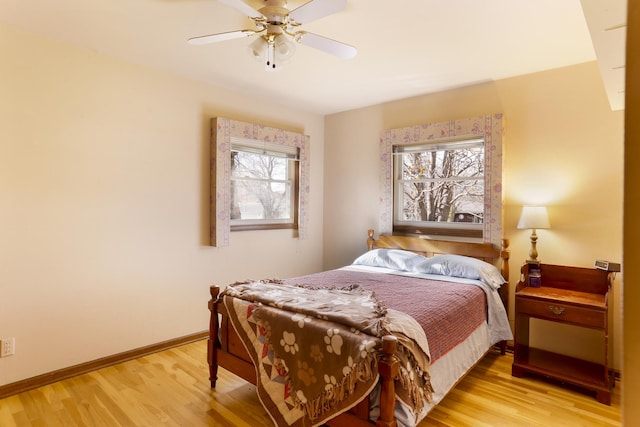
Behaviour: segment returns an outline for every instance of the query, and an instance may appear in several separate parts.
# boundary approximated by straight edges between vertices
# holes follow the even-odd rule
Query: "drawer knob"
[[[554,314],[557,315],[561,315],[565,312],[565,308],[561,307],[553,306],[549,306],[549,311]]]

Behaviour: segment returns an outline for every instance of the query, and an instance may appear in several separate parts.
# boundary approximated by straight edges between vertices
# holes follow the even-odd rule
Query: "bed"
[[[489,243],[474,243],[433,240],[416,237],[383,235],[375,239],[373,230],[369,230],[366,252],[351,264],[342,268],[290,279],[240,282],[225,287],[211,286],[209,308],[211,313],[208,354],[211,388],[215,387],[219,366],[256,385],[259,398],[275,425],[308,426],[415,426],[491,348],[504,354],[507,340],[512,339],[507,317],[509,251],[506,239],[500,249]],[[334,367],[328,361],[339,354],[344,359]]]

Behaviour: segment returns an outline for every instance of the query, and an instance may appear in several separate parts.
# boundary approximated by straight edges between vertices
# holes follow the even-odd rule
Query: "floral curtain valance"
[[[393,171],[392,150],[394,145],[415,144],[428,141],[449,140],[453,138],[483,137],[485,146],[485,216],[483,236],[484,241],[500,245],[502,237],[502,155],[503,133],[503,114],[495,114],[436,123],[430,123],[408,127],[388,130],[383,133],[380,140],[381,180],[380,216],[380,233],[391,233],[393,229]]]
[[[299,190],[299,197],[298,238],[302,239],[306,238],[308,218],[309,178],[309,136],[298,133],[260,125],[238,121],[220,117],[211,120],[211,158],[210,209],[210,245],[218,247],[229,246],[230,228],[230,204],[231,142],[232,138],[268,142],[272,145],[279,145],[298,148],[300,165]]]

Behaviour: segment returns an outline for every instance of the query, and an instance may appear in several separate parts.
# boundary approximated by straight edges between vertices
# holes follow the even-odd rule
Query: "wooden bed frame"
[[[221,289],[216,284],[210,287],[211,298],[208,305],[211,314],[207,358],[209,366],[211,387],[215,388],[219,366],[254,384],[256,383],[256,372],[253,363],[231,324],[224,306],[219,298]],[[368,250],[376,248],[390,248],[411,251],[429,257],[439,254],[457,254],[481,259],[495,265],[502,273],[508,284],[501,287],[500,294],[506,309],[509,292],[509,259],[508,240],[503,240],[501,249],[489,243],[475,243],[432,240],[416,237],[383,235],[375,239],[373,230],[369,230],[367,242]],[[398,362],[394,355],[397,349],[397,338],[387,335],[383,340],[382,354],[378,366],[381,382],[380,415],[375,425],[379,427],[393,427],[397,425],[394,415],[395,397],[394,380],[398,371]],[[330,427],[369,427],[373,425],[369,418],[370,401],[367,397],[354,408],[326,422]],[[500,344],[501,354],[505,353],[506,341]]]

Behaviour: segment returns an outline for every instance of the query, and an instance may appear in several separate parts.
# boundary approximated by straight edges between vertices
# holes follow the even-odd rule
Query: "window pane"
[[[482,147],[479,148],[473,148],[457,150],[449,150],[427,151],[402,154],[402,168],[401,179],[406,180],[413,179],[436,178],[467,177],[473,177],[482,176],[484,172],[484,151]]]
[[[288,160],[285,158],[271,156],[264,154],[259,154],[248,152],[237,151],[232,153],[232,160],[231,165],[232,169],[231,178],[252,178],[261,179],[284,180],[287,178],[287,168]]]
[[[243,151],[237,146],[231,153],[231,162],[230,203],[231,209],[230,218],[237,226],[242,220],[246,223],[261,224],[292,223],[295,209],[292,189],[295,184],[295,161],[280,156],[276,153],[264,153],[252,151]]]
[[[482,223],[484,216],[484,179],[474,180],[448,180],[403,182],[400,194],[402,201],[401,221],[461,222],[466,223]]]
[[[231,180],[231,187],[232,208],[231,215],[231,220],[282,219],[291,219],[291,184],[288,182],[276,182],[249,180]]]
[[[398,150],[394,164],[398,168],[396,174],[396,223],[422,223],[426,226],[437,223],[449,224],[452,229],[465,224],[481,224],[484,220],[484,147],[480,144],[465,144],[453,143],[447,144],[416,146],[407,151]]]

